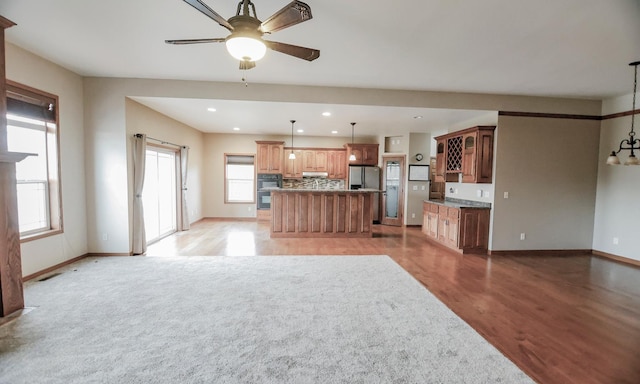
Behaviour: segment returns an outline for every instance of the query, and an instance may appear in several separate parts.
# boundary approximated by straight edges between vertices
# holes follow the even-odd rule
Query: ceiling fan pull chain
[[[248,81],[246,79],[246,69],[243,69],[243,76],[241,80],[243,81],[241,82],[244,82],[245,87],[248,87]]]

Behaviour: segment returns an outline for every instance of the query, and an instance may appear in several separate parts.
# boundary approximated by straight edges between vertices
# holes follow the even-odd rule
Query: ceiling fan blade
[[[244,61],[240,61],[239,69],[242,70],[248,70],[254,68],[256,65],[254,61],[242,60]]]
[[[199,11],[218,23],[220,25],[230,31],[234,31],[234,27],[225,19],[205,4],[200,0],[182,0],[184,1]]]
[[[192,44],[207,43],[213,43],[224,42],[227,40],[224,38],[204,38],[202,39],[192,39],[170,40],[165,40],[165,43],[169,44],[182,45]]]
[[[308,5],[300,1],[293,1],[270,17],[260,25],[263,33],[271,33],[297,24],[308,20],[312,18],[311,10]]]
[[[316,59],[321,55],[319,50],[282,43],[270,41],[264,41],[267,47],[273,50],[302,59],[309,61],[312,61]]]

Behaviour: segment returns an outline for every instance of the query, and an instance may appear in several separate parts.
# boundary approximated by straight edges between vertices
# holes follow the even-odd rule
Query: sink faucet
[[[314,187],[315,189],[319,189],[319,184],[318,179],[315,179],[314,182]]]

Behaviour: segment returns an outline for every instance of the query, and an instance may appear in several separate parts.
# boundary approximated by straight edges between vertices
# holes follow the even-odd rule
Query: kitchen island
[[[270,234],[272,238],[293,237],[372,237],[373,221],[373,210],[374,194],[382,191],[367,189],[352,190],[336,189],[274,189],[271,193],[271,230]]]

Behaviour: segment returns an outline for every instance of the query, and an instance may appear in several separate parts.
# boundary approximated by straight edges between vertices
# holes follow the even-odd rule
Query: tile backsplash
[[[302,179],[283,179],[283,189],[326,189],[341,190],[345,189],[345,180],[339,180],[329,179],[322,177],[306,177]]]

